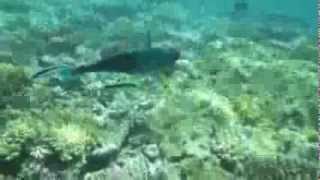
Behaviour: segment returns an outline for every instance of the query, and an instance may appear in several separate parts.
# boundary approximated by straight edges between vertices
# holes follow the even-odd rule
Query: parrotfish
[[[103,58],[95,63],[82,65],[74,67],[72,67],[65,65],[60,65],[47,68],[40,71],[34,74],[31,78],[37,78],[52,71],[57,71],[61,72],[66,75],[79,75],[90,72],[119,72],[131,74],[140,73],[145,73],[159,70],[165,68],[172,68],[174,65],[176,60],[180,58],[180,51],[174,48],[155,48],[151,47],[150,35],[148,32],[147,44],[148,48],[138,50],[126,51],[120,52]]]
[[[101,72],[105,71],[112,72],[135,73],[143,73],[153,71],[167,67],[172,67],[175,63],[175,62],[180,56],[179,51],[173,48],[148,48],[150,49],[137,50],[129,52],[125,52],[117,54],[92,64],[84,65],[77,67],[72,69],[72,74],[81,74],[89,72]]]

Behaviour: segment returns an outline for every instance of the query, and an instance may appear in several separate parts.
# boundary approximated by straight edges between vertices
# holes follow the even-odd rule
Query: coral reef
[[[155,18],[159,18],[168,23],[168,22],[179,23],[186,21],[188,17],[188,10],[187,10],[181,5],[177,3],[173,2],[162,2],[164,3],[156,4],[157,8],[154,9],[157,9],[153,12],[152,13]],[[175,16],[171,16],[170,13],[171,12],[177,12],[177,15]]]
[[[244,179],[287,179],[294,177],[308,180],[314,178],[319,166],[315,157],[317,138],[316,126],[317,106],[317,49],[314,37],[308,34],[308,29],[300,21],[277,15],[237,22],[227,17],[195,18],[185,6],[175,1],[131,1],[125,0],[106,1],[94,0],[79,2],[60,0],[47,2],[37,1],[4,0],[0,2],[0,105],[0,178],[37,179],[175,180]],[[62,64],[73,66],[89,63],[114,54],[135,49],[146,48],[146,31],[150,33],[154,47],[173,46],[182,50],[182,57],[176,62],[174,71],[161,71],[156,74],[133,75],[112,73],[89,73],[80,77],[65,78],[59,71],[38,79],[30,79],[30,74],[44,67]],[[107,88],[110,84],[133,82],[137,87]],[[28,105],[18,105],[19,98],[29,98]]]
[[[4,97],[7,96],[19,95],[23,94],[24,91],[26,87],[30,86],[30,80],[24,68],[22,67],[15,67],[14,65],[10,64],[1,63],[0,66],[0,74],[1,78],[0,79],[0,83],[4,86],[1,86],[0,91],[0,96]]]

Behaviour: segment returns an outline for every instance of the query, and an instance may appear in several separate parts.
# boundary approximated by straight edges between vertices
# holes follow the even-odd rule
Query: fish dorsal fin
[[[102,48],[100,52],[100,55],[101,59],[106,59],[118,54],[125,52],[128,48],[128,46],[127,42],[123,41],[119,41],[112,43],[107,46]]]
[[[147,49],[153,48],[152,47],[151,33],[150,30],[147,30],[146,35],[146,45],[145,45]]]

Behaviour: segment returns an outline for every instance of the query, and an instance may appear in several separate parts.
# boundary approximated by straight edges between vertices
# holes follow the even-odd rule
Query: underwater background
[[[0,0],[0,180],[14,179],[33,180],[243,180],[316,180],[319,167],[317,156],[317,57],[317,0],[302,1],[298,0],[268,0],[262,1],[248,0],[56,0]],[[125,71],[119,72],[109,67],[102,67],[105,71],[74,75],[70,69],[107,60],[113,64],[120,62],[119,55],[149,52],[151,50],[160,50],[139,60],[141,68],[134,73]],[[160,53],[168,47],[179,51],[180,56],[172,61]],[[165,68],[155,67],[150,71],[144,65],[157,59],[166,64]]]

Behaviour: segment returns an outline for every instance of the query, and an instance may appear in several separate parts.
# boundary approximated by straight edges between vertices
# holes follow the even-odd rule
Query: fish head
[[[169,57],[167,58],[174,62],[179,59],[181,55],[180,50],[179,50],[175,48],[166,48],[164,51],[166,57]]]

